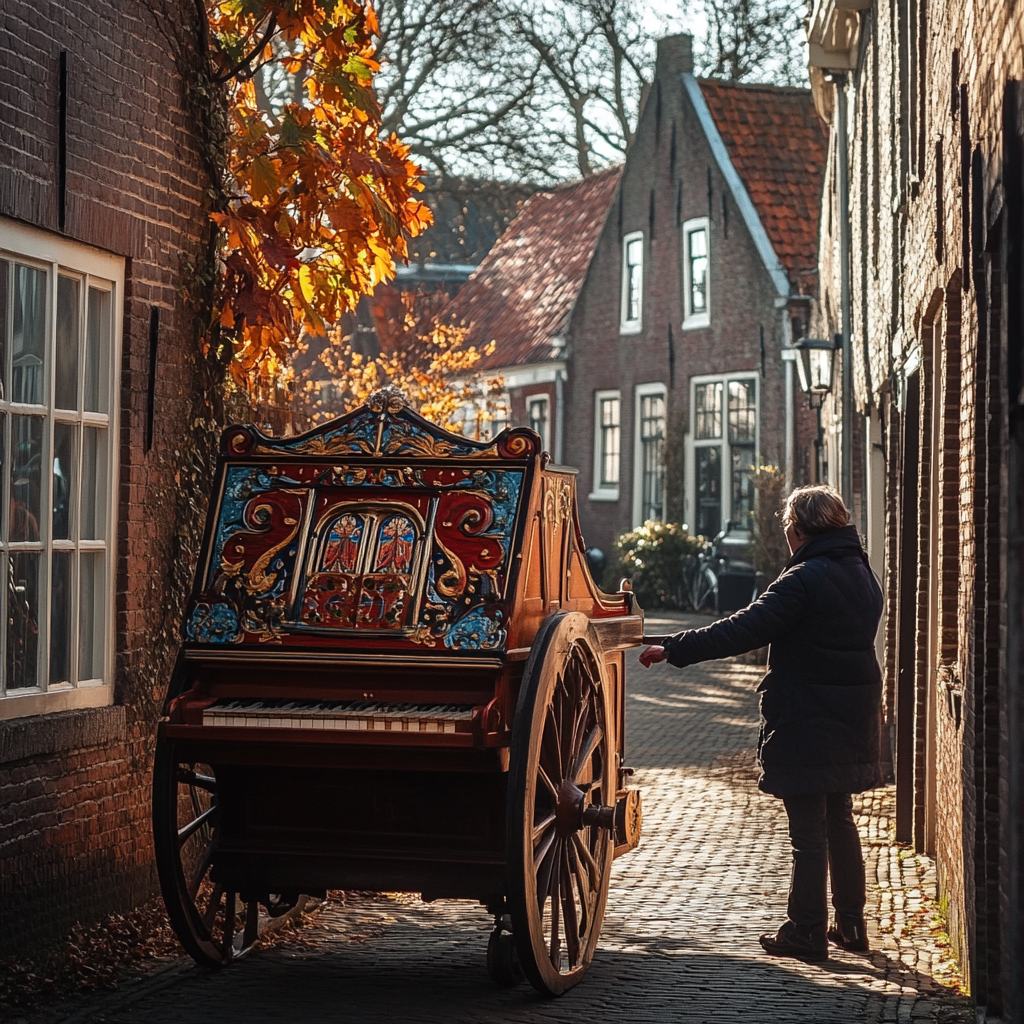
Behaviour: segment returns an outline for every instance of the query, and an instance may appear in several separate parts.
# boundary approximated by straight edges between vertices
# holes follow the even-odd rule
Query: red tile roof
[[[480,348],[494,341],[496,351],[482,359],[477,368],[486,369],[540,362],[551,358],[551,339],[566,330],[621,175],[621,167],[615,167],[578,182],[534,194],[446,309],[446,316],[469,327],[468,343]]]
[[[816,113],[809,90],[761,86],[737,85],[701,79],[700,88],[731,159],[746,188],[778,258],[796,290],[804,294],[815,288],[818,251],[818,223],[827,150],[827,131]]]

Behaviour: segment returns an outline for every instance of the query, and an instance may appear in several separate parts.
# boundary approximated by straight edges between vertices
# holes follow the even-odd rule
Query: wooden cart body
[[[589,573],[577,519],[574,472],[550,465],[531,429],[507,429],[492,443],[475,442],[439,429],[408,409],[398,391],[383,389],[363,408],[302,436],[271,439],[249,426],[225,430],[193,596],[185,613],[185,637],[158,740],[174,747],[176,763],[214,766],[219,820],[210,850],[210,876],[216,885],[254,900],[271,893],[348,889],[421,892],[425,898],[470,897],[498,907],[507,894],[508,762],[524,671],[542,624],[575,612],[601,662],[617,797],[624,796],[624,650],[641,642],[644,621],[631,593],[602,594]],[[616,854],[636,844],[620,826]]]

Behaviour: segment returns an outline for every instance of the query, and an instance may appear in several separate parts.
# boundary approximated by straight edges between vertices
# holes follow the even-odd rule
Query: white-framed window
[[[707,217],[685,221],[682,234],[683,304],[683,329],[695,329],[710,326],[710,229]]]
[[[756,372],[694,377],[691,381],[690,467],[686,503],[688,520],[692,527],[692,533],[712,537],[724,529],[728,521],[740,528],[750,528],[754,509],[754,476],[758,459],[759,429],[758,380]]]
[[[666,386],[660,382],[636,385],[635,395],[634,468],[634,524],[639,525],[648,520],[663,520],[665,513],[665,481],[664,448],[666,428]]]
[[[550,452],[551,446],[549,412],[549,400],[546,394],[526,397],[528,426],[540,435],[542,443],[542,450]]]
[[[124,269],[123,260],[0,218],[0,506],[9,511],[0,520],[0,719],[105,704],[112,700],[117,410],[116,369],[119,359]]]
[[[611,501],[618,500],[621,469],[621,393],[617,390],[604,390],[595,392],[594,433],[594,484],[589,499]]]
[[[642,231],[624,235],[622,246],[622,272],[620,333],[636,333],[641,330],[642,320],[643,286],[644,238]]]

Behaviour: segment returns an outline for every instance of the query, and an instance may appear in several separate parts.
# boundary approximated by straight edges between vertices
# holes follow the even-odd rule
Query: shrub
[[[686,555],[699,553],[704,543],[703,538],[692,537],[678,524],[648,521],[638,528],[620,536],[615,543],[622,575],[631,578],[634,592],[641,607],[686,608],[685,589],[683,585],[682,562]]]
[[[754,514],[752,554],[755,568],[760,574],[759,587],[763,589],[777,578],[791,555],[777,514],[783,507],[786,495],[785,477],[776,466],[762,465],[754,475],[754,485],[757,497]]]

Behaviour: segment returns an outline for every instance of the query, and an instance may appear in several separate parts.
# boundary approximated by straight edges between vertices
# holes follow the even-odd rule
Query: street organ
[[[326,889],[419,892],[426,898],[478,899],[495,918],[486,958],[494,980],[511,985],[525,976],[542,993],[557,995],[580,980],[592,960],[603,920],[612,858],[633,848],[639,840],[640,804],[624,762],[624,650],[641,643],[644,619],[629,590],[603,594],[591,578],[577,521],[573,471],[549,465],[534,431],[516,427],[482,443],[446,432],[411,411],[398,390],[386,387],[359,409],[301,436],[269,438],[250,426],[225,430],[194,590],[185,612],[184,639],[159,727],[154,769],[154,834],[161,885],[172,922],[186,950],[201,964],[224,965],[249,948],[267,922]]]

